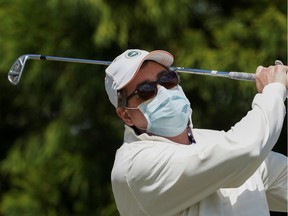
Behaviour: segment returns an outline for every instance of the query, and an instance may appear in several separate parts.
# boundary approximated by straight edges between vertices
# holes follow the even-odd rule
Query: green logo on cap
[[[140,52],[138,51],[133,50],[135,51],[131,51],[127,54],[127,58],[128,57],[132,58],[137,56],[140,55]]]

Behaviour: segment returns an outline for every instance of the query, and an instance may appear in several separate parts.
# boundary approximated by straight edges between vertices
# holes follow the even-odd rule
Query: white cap
[[[125,87],[135,76],[139,70],[142,64],[146,60],[152,60],[157,62],[162,65],[167,67],[171,66],[174,60],[173,56],[168,52],[161,50],[157,50],[149,52],[143,50],[135,49],[129,49],[114,59],[112,63],[106,68],[105,87],[107,93],[110,101],[114,106],[114,107],[118,107],[118,102],[117,91]]]

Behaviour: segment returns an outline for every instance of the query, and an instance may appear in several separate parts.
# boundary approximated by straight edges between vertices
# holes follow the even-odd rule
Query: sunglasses
[[[139,85],[126,99],[126,106],[130,99],[136,95],[143,100],[146,101],[156,96],[158,91],[157,85],[159,84],[167,89],[170,89],[178,85],[180,81],[178,74],[174,71],[166,70],[164,71],[158,75],[158,79],[156,81],[150,82],[145,82]]]

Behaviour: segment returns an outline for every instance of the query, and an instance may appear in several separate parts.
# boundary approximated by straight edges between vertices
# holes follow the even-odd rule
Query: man
[[[192,128],[190,104],[179,84],[179,79],[176,73],[167,69],[173,64],[173,56],[168,52],[159,50],[151,52],[136,49],[126,51],[115,59],[106,70],[105,87],[110,100],[119,116],[125,123],[124,143],[117,151],[113,169],[111,174],[113,191],[118,209],[121,215],[128,216],[168,216],[172,215],[199,216],[225,215],[230,216],[262,216],[269,215],[269,211],[287,211],[287,180],[286,157],[271,151],[279,136],[285,115],[285,101],[287,82],[287,66],[280,65],[267,67],[259,66],[256,71],[256,84],[259,92],[255,97],[252,104],[252,108],[245,117],[227,132]]]

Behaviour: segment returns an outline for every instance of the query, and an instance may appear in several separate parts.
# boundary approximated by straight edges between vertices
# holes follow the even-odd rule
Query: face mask
[[[148,123],[147,127],[146,132],[162,136],[169,137],[173,137],[178,135],[183,132],[186,127],[190,117],[191,113],[190,104],[183,91],[180,86],[168,90],[161,86],[158,90],[157,95],[152,99],[146,102],[141,103],[138,107],[141,112],[143,113]]]

